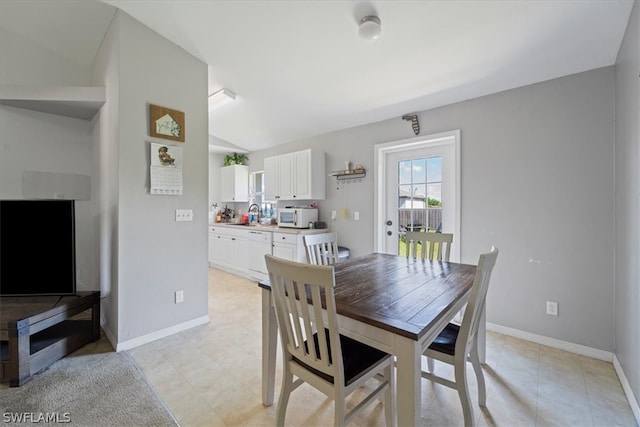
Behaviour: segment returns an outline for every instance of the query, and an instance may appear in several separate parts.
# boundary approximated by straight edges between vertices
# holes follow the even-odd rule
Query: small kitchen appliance
[[[309,228],[309,223],[312,223],[318,220],[318,209],[313,208],[290,207],[278,209],[278,227],[299,228]]]

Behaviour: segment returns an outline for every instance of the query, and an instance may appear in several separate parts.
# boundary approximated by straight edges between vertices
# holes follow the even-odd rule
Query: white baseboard
[[[487,329],[492,331],[522,339],[577,354],[608,362],[612,362],[614,357],[614,353],[589,347],[564,341],[539,335],[487,322]]]
[[[618,360],[615,354],[613,360],[613,365],[616,372],[618,376],[628,401],[630,405],[635,418],[638,425],[640,425],[640,407],[634,395],[630,385]]]
[[[168,336],[205,324],[209,322],[209,317],[207,315],[161,330],[126,341],[117,343],[114,347],[117,353],[118,352],[131,349]],[[110,340],[113,345],[113,340]],[[107,334],[108,338],[109,334]]]
[[[640,425],[640,408],[621,366],[614,353],[588,347],[547,337],[491,323],[487,322],[487,329],[495,332],[533,342],[577,354],[612,363],[620,381],[628,401],[637,423]]]

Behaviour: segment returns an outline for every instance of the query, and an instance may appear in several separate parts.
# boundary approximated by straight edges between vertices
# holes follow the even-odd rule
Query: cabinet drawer
[[[273,235],[273,242],[276,243],[283,243],[296,244],[297,238],[298,237],[294,234],[284,233],[280,233],[274,232]]]
[[[272,237],[270,232],[250,231],[248,231],[248,237],[250,241],[255,242],[266,242],[269,244],[271,244]]]

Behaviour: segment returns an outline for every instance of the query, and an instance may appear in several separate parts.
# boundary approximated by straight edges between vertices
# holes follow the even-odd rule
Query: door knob
[[[391,226],[393,224],[391,220],[387,220],[386,223],[387,226]]]

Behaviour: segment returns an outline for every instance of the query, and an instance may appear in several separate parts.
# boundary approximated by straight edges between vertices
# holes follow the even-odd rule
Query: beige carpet
[[[114,353],[107,341],[103,338],[58,361],[47,369],[34,376],[30,381],[21,387],[9,388],[5,385],[0,386],[0,425],[12,425],[45,424],[58,422],[74,426],[174,426],[178,425],[173,417],[155,391],[147,382],[144,376],[131,357],[126,352]]]

